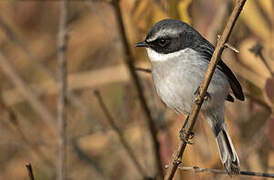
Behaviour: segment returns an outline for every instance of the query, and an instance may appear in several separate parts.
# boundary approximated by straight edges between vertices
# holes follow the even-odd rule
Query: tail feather
[[[240,164],[238,156],[233,145],[230,137],[226,128],[226,126],[224,122],[224,106],[222,105],[220,106],[219,106],[213,110],[208,109],[205,111],[203,111],[207,121],[209,124],[216,138],[216,140],[218,147],[221,160],[226,170],[229,175],[235,174],[239,174],[240,170]]]
[[[227,132],[225,125],[223,123],[223,127],[218,134],[216,138],[219,151],[222,162],[223,163],[225,168],[230,175],[233,174],[238,174],[240,171],[240,164],[238,156],[235,150],[229,135]]]

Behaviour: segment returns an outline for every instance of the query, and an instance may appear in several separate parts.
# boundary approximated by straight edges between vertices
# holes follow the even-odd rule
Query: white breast
[[[165,103],[170,107],[179,111],[183,113],[189,112],[190,110],[195,96],[194,93],[200,85],[204,76],[206,70],[208,66],[208,61],[204,59],[199,53],[191,49],[187,48],[177,52],[166,54],[161,54],[154,51],[150,49],[147,49],[149,57],[152,63],[152,72],[154,83],[156,87],[158,94]],[[207,91],[211,94],[212,98],[209,104],[205,103],[203,107],[209,106],[213,106],[224,100],[228,92],[229,84],[225,75],[219,70],[217,68],[209,87]]]

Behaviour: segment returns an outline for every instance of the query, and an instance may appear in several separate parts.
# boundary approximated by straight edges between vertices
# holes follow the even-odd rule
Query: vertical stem
[[[116,124],[113,117],[111,115],[105,104],[101,95],[99,91],[95,90],[94,93],[99,103],[99,104],[103,111],[105,115],[106,116],[109,123],[113,130],[116,132],[123,147],[134,164],[139,173],[144,177],[142,179],[148,178],[147,177],[145,170],[142,167],[129,144],[124,137],[122,132]]]
[[[35,180],[34,177],[31,164],[29,163],[28,163],[24,166],[26,166],[28,172],[29,178],[31,180]]]
[[[67,31],[67,7],[68,3],[67,0],[62,0],[60,3],[60,16],[59,23],[58,46],[57,64],[58,68],[58,90],[59,92],[57,110],[58,108],[58,128],[59,132],[58,151],[57,177],[57,180],[62,180],[66,179],[66,169],[65,164],[66,166],[66,100],[67,82],[67,78],[66,57],[65,53],[66,51],[68,38]]]
[[[118,26],[120,35],[122,42],[124,53],[125,55],[124,60],[129,70],[132,79],[138,94],[139,99],[145,115],[152,138],[152,141],[154,149],[154,153],[156,162],[157,174],[158,176],[163,177],[162,162],[161,163],[160,149],[160,145],[157,138],[157,129],[155,125],[149,108],[145,98],[140,80],[135,70],[133,63],[133,56],[130,50],[130,46],[127,38],[125,29],[123,21],[120,7],[119,2],[119,0],[113,0],[112,3],[115,13],[116,19],[118,23]]]

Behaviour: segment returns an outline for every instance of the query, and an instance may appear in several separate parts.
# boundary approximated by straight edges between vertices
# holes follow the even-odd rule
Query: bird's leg
[[[206,93],[204,97],[204,100],[207,100],[211,98],[210,94],[207,92]],[[200,86],[195,90],[194,95],[195,95],[199,94],[200,88]]]
[[[180,140],[185,142],[189,144],[193,144],[193,142],[189,141],[189,140],[193,139],[194,135],[194,134],[195,133],[191,132],[188,134],[188,133],[185,129],[185,128],[187,124],[189,119],[189,115],[188,115],[179,133],[180,139]],[[187,137],[188,136],[188,139]]]

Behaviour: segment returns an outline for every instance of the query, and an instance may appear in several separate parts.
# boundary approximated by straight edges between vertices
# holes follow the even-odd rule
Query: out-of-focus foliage
[[[118,136],[107,123],[106,118],[93,94],[94,88],[99,90],[115,121],[148,175],[154,175],[155,169],[151,139],[135,90],[127,70],[122,61],[124,57],[113,8],[107,1],[69,1],[69,41],[67,54],[68,60],[68,88],[80,103],[73,103],[69,97],[68,104],[68,160],[67,164],[69,179],[141,179],[140,175],[119,141]],[[274,116],[273,112],[274,94],[274,84],[273,77],[274,67],[273,2],[269,0],[248,0],[229,40],[240,52],[236,54],[228,49],[224,53],[222,58],[237,76],[242,84],[246,97],[245,102],[227,103],[225,119],[241,162],[242,170],[274,172]],[[56,47],[59,13],[59,1],[44,0],[38,1],[14,1],[0,1],[0,51],[12,66],[17,74],[31,90],[30,94],[35,95],[53,117],[56,117],[56,84],[47,71],[54,77],[56,70]],[[28,179],[24,165],[27,161],[32,163],[36,179],[54,179],[56,175],[55,169],[57,149],[57,135],[54,129],[50,129],[44,121],[44,117],[38,113],[28,99],[22,94],[21,87],[15,84],[0,66],[0,141],[0,179]],[[130,0],[121,0],[120,4],[128,38],[134,55],[134,63],[139,67],[150,67],[145,50],[133,48],[136,42],[144,39],[152,25],[163,18],[178,18],[190,24],[211,42],[216,42],[217,35],[221,33],[234,4],[233,0]],[[144,91],[156,124],[159,129],[158,135],[163,168],[168,162],[179,141],[178,133],[185,116],[175,114],[161,103],[155,92],[150,74],[138,73],[142,80]],[[195,127],[194,145],[187,148],[183,161],[185,166],[195,166],[211,168],[223,168],[220,162],[215,140],[205,120],[201,117]],[[197,174],[179,171],[175,179],[232,179],[228,176],[203,173]],[[261,46],[261,55],[251,50],[256,44]],[[252,179],[249,177],[232,177],[236,179]]]

